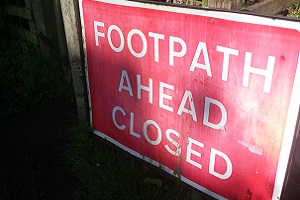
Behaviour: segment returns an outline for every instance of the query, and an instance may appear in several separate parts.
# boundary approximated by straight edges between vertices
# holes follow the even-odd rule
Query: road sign
[[[108,140],[121,148],[175,176],[194,187],[218,199],[278,199],[281,193],[297,119],[300,99],[300,91],[295,88],[299,86],[300,50],[300,24],[296,22],[220,11],[213,11],[151,4],[120,0],[81,0],[80,8],[88,78],[92,125],[97,135]]]

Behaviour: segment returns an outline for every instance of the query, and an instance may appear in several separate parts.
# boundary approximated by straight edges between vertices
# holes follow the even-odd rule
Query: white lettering
[[[229,63],[230,54],[231,55],[239,56],[237,55],[239,55],[239,51],[235,49],[227,48],[228,47],[217,46],[217,51],[222,52],[224,53],[223,62],[223,63],[222,80],[227,81],[228,77]]]
[[[210,63],[207,50],[206,43],[202,42],[199,42],[197,48],[192,62],[190,67],[190,71],[194,71],[196,67],[202,69],[206,70],[207,75],[211,77],[212,77],[212,71],[211,73]],[[200,55],[203,50],[204,62],[204,64],[197,63]]]
[[[172,85],[167,84],[162,82],[160,82],[159,87],[159,107],[160,107],[171,112],[173,112],[173,108],[165,104],[164,103],[164,99],[170,100],[170,101],[172,100],[172,96],[168,95],[164,93],[164,88],[171,89],[169,90],[174,90],[174,86]]]
[[[165,145],[164,145],[168,152],[172,154],[172,155],[179,156],[181,154],[181,150],[180,146],[176,141],[172,139],[170,135],[173,134],[177,136],[179,139],[180,135],[177,131],[176,131],[172,129],[167,129],[166,132],[166,136],[167,140],[171,143],[176,147],[176,151],[172,150],[167,144]]]
[[[140,135],[138,133],[134,132],[133,128],[134,130],[134,113],[130,112],[130,134],[138,138],[140,138]]]
[[[183,111],[184,112],[188,114],[192,115],[193,120],[197,122],[197,118],[194,104],[192,96],[192,93],[190,91],[186,90],[183,97],[177,113],[179,115],[181,115]],[[184,107],[186,103],[187,99],[189,99],[190,109],[191,110],[189,110]]]
[[[148,33],[149,37],[153,37],[154,39],[154,58],[155,62],[159,62],[159,39],[164,40],[165,36],[164,38],[164,35],[156,33],[150,32]]]
[[[182,57],[186,54],[187,48],[185,41],[178,37],[176,37],[170,36],[169,39],[169,65],[174,66],[174,57]],[[180,44],[181,46],[181,51],[177,52],[175,51],[175,47],[174,47],[175,42]]]
[[[200,169],[202,169],[202,165],[199,163],[198,163],[191,159],[191,156],[192,154],[197,156],[197,157],[201,158],[201,153],[198,152],[192,149],[192,146],[193,144],[198,146],[202,148],[204,148],[204,144],[193,139],[189,137],[188,136],[187,149],[186,161],[191,164],[199,168]]]
[[[124,110],[119,106],[115,106],[113,110],[112,111],[112,118],[115,125],[119,130],[123,130],[127,127],[123,124],[124,125],[119,125],[116,120],[116,112],[119,111],[121,112],[123,116],[126,116],[126,114]]]
[[[111,25],[108,29],[108,41],[111,48],[116,52],[120,52],[124,49],[125,43],[124,35],[123,34],[121,30],[118,26],[114,25]],[[113,43],[112,44],[112,40],[111,35],[113,30],[116,30],[118,33],[120,37],[120,45],[119,47],[115,47]]]
[[[118,91],[121,92],[123,89],[128,91],[131,97],[132,96],[133,96],[132,88],[129,80],[128,74],[126,70],[122,70],[122,73],[119,87]],[[127,86],[124,85],[124,81],[126,78]]]
[[[140,75],[137,75],[137,98],[140,99],[141,99],[141,90],[145,90],[145,91],[149,92],[149,103],[151,103],[152,105],[153,101],[153,81],[150,77],[149,80],[149,87],[142,85],[141,84],[141,79]]]
[[[210,160],[209,169],[209,173],[219,178],[225,180],[223,179],[228,179],[232,174],[232,164],[228,156],[224,153],[213,148],[211,148]],[[223,174],[221,174],[215,171],[215,165],[216,155],[220,156],[221,157],[225,160],[226,164],[226,172]]]
[[[98,26],[103,27],[104,27],[104,23],[102,22],[94,21],[94,26],[95,40],[96,46],[99,46],[99,37],[105,37],[105,34],[101,32],[98,32]]]
[[[144,57],[147,51],[147,41],[145,36],[142,31],[141,31],[137,29],[133,29],[128,33],[127,40],[127,44],[129,49],[132,54],[133,55],[138,58],[140,58]],[[135,34],[139,35],[142,40],[143,47],[141,52],[139,53],[135,52],[132,46],[132,41],[131,41],[134,34]]]
[[[227,121],[227,112],[223,104],[220,102],[216,100],[206,97],[205,98],[205,104],[204,113],[203,124],[210,127],[214,129],[223,129]],[[209,120],[210,106],[211,103],[214,104],[220,108],[222,116],[220,122],[218,124],[214,124],[208,121]]]
[[[267,66],[267,70],[251,67],[252,53],[248,52],[246,52],[245,57],[244,72],[243,81],[243,85],[244,87],[248,87],[249,83],[249,79],[250,73],[252,73],[260,75],[265,76],[264,87],[263,91],[266,93],[270,93],[270,91],[272,80],[273,71],[275,64],[275,57],[273,56],[268,56]]]
[[[145,122],[143,126],[143,133],[145,138],[150,144],[154,145],[158,145],[161,141],[162,137],[162,133],[160,128],[158,124],[154,121],[152,120],[149,120],[145,121]],[[147,129],[149,125],[153,125],[156,128],[157,132],[157,139],[155,140],[154,141],[149,138],[148,134]]]

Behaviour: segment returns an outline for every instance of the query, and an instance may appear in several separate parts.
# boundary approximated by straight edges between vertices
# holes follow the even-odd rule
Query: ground
[[[76,178],[67,172],[67,167],[65,166],[64,149],[66,146],[69,128],[74,125],[76,118],[76,111],[73,103],[52,103],[54,102],[38,106],[28,111],[10,116],[0,120],[0,131],[1,135],[0,140],[0,200],[14,200],[23,199],[38,200],[62,199],[66,200],[70,199],[74,199],[74,195],[78,182]]]

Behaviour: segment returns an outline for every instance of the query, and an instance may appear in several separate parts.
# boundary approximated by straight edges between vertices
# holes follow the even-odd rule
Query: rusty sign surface
[[[299,23],[244,14],[167,6],[120,0],[80,0],[80,8],[89,90],[91,114],[91,122],[96,134],[138,157],[178,177],[184,182],[218,199],[278,199],[281,193],[298,115],[300,96],[299,92],[300,44]]]

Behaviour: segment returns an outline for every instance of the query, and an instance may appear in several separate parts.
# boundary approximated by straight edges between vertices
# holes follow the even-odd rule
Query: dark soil
[[[74,199],[74,194],[77,184],[77,179],[68,173],[65,163],[64,152],[65,151],[69,128],[73,125],[76,120],[76,110],[73,103],[50,103],[38,106],[29,111],[26,111],[0,120],[0,200],[15,200],[24,199],[34,200],[38,199],[41,200],[64,199],[62,200]]]

